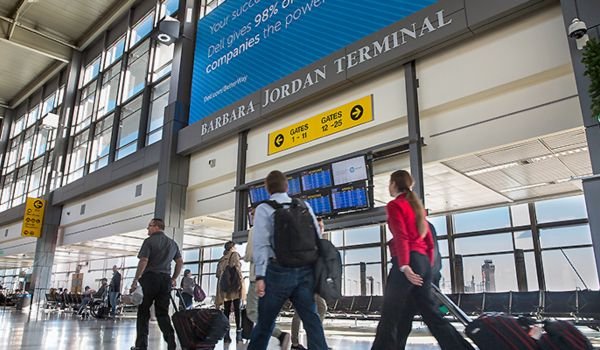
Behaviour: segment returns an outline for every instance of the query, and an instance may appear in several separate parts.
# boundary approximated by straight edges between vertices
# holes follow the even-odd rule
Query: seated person
[[[108,291],[108,282],[106,278],[102,278],[101,281],[101,285],[98,291],[93,295],[94,299],[103,299]]]
[[[85,289],[83,295],[82,301],[79,307],[77,314],[81,314],[87,305],[91,302],[93,298],[93,294],[95,291],[88,286],[85,286]]]

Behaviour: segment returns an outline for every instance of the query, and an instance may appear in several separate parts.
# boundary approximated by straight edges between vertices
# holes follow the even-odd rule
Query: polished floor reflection
[[[126,317],[115,320],[83,320],[63,312],[40,313],[36,320],[35,314],[30,316],[28,312],[18,312],[8,308],[0,310],[0,349],[47,350],[91,349],[98,350],[120,350],[129,349],[135,339],[135,319],[131,317]],[[332,349],[355,350],[365,350],[370,349],[374,334],[375,323],[326,320],[326,333],[329,345]],[[424,350],[429,349],[439,349],[436,342],[420,324],[415,324],[416,328],[409,339],[408,349]],[[167,349],[156,322],[151,322],[150,333],[150,349],[155,350]],[[224,344],[220,342],[215,349],[222,350],[246,350],[246,344]],[[585,332],[593,340],[596,346],[600,345],[600,333],[588,330]],[[274,350],[279,349],[278,342],[273,339],[268,348]],[[289,329],[289,320],[284,319],[282,327]]]

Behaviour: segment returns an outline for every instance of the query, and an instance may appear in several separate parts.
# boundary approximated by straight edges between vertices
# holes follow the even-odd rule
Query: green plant
[[[589,77],[591,82],[589,89],[589,92],[591,100],[592,117],[599,121],[600,121],[600,44],[594,37],[588,41],[583,50],[583,55],[582,62],[586,67],[584,75]]]

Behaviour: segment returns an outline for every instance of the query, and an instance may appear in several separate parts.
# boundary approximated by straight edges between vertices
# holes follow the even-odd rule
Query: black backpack
[[[300,267],[314,264],[317,260],[319,255],[316,229],[313,217],[306,206],[303,201],[294,198],[291,203],[283,205],[275,201],[271,200],[265,202],[275,210],[274,215],[274,249],[278,265],[289,267]]]
[[[219,281],[219,285],[223,293],[235,293],[241,291],[241,279],[238,271],[235,266],[229,266],[229,259],[223,271]]]

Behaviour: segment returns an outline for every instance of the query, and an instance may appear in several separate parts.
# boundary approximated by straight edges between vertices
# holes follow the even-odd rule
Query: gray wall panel
[[[576,1],[579,13],[580,19],[587,23],[588,28],[594,27],[600,25],[600,1],[578,0]],[[573,18],[568,18],[570,22]]]

